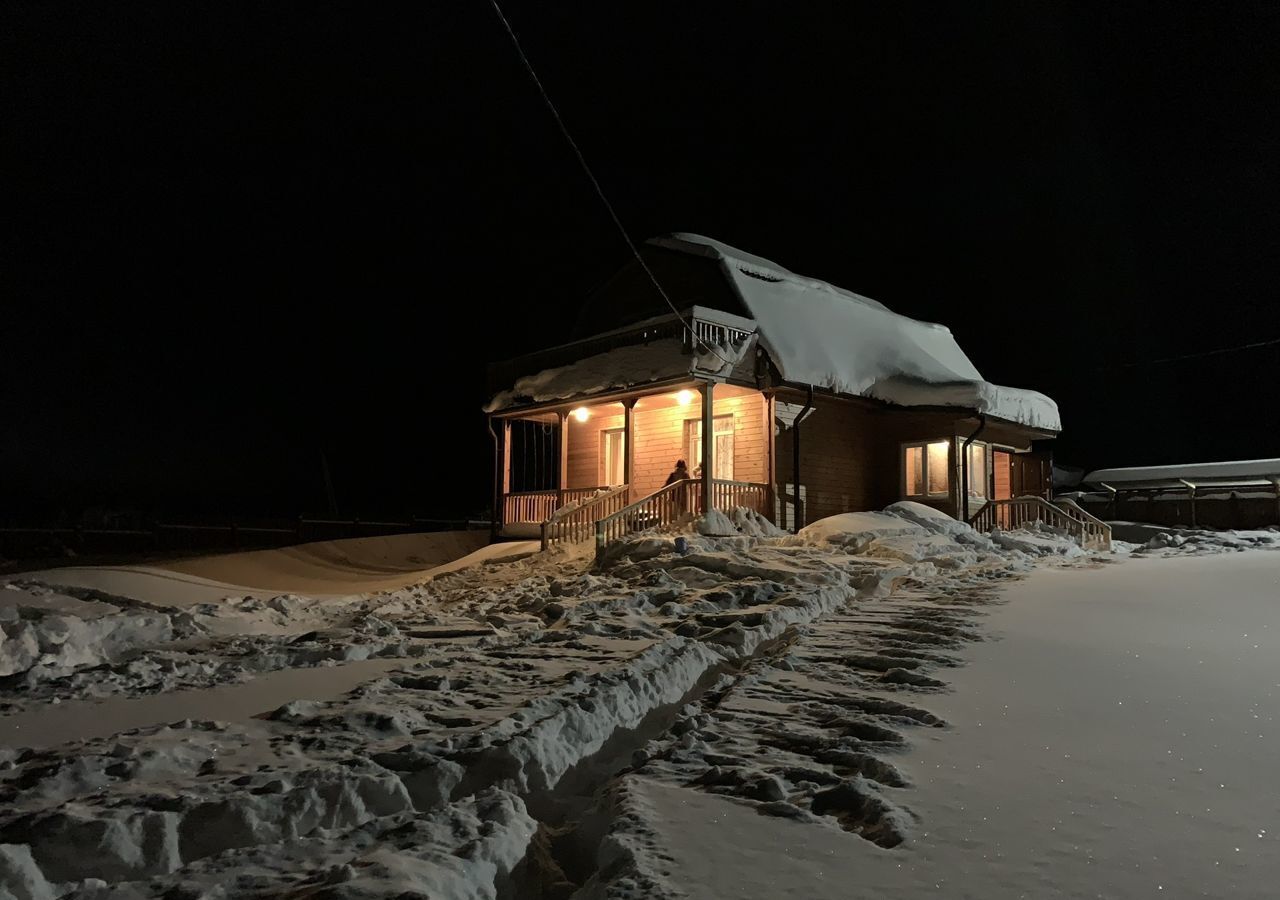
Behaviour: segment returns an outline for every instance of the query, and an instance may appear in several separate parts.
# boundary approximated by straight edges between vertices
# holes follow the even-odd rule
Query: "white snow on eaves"
[[[1264,482],[1273,477],[1280,476],[1280,459],[1263,459],[1190,464],[1100,469],[1089,473],[1083,480],[1088,483],[1097,484],[1104,482],[1111,484],[1151,483],[1166,482],[1178,483],[1181,478],[1193,482],[1199,479],[1210,481],[1253,481]]]
[[[826,388],[838,393],[869,397],[904,406],[957,406],[1043,430],[1060,431],[1060,417],[1052,399],[1033,391],[988,384],[945,326],[916,320],[894,312],[874,300],[815,279],[800,276],[775,263],[697,234],[680,233],[650,241],[657,246],[716,257],[759,328],[760,341],[786,381]]]
[[[548,369],[518,379],[512,389],[500,392],[484,407],[484,412],[493,412],[524,404],[584,398],[606,392],[698,375],[722,377],[732,374],[739,378],[749,375],[756,338],[752,335],[729,345],[701,343],[697,353],[688,352],[680,338],[663,338],[644,344],[624,346],[562,366]]]
[[[984,381],[966,381],[942,383],[928,383],[897,376],[875,383],[866,395],[871,397],[902,406],[932,406],[959,407],[1047,431],[1061,431],[1061,421],[1057,404],[1050,398],[1036,391],[1000,386]]]
[[[679,338],[667,338],[644,344],[621,347],[562,366],[548,369],[518,379],[512,389],[500,392],[484,407],[484,412],[493,412],[528,402],[536,403],[597,394],[612,390],[647,384],[691,374],[695,359],[686,352]]]

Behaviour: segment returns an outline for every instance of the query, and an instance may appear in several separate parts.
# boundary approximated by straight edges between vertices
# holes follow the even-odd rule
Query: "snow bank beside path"
[[[265,671],[264,686],[298,679],[298,695],[251,719],[157,723],[70,745],[0,749],[0,844],[10,844],[0,868],[0,894],[36,890],[124,898],[196,895],[224,884],[243,892],[362,897],[405,892],[448,897],[507,897],[558,883],[561,896],[593,881],[608,896],[615,879],[556,856],[610,831],[584,812],[627,766],[652,765],[707,778],[705,789],[741,791],[805,822],[837,821],[885,847],[902,840],[912,824],[889,791],[906,785],[878,752],[903,743],[894,723],[938,724],[930,712],[890,699],[898,691],[943,689],[935,670],[952,664],[950,650],[973,637],[965,604],[985,603],[993,586],[1034,562],[1025,551],[1005,549],[925,507],[901,503],[886,511],[816,523],[800,537],[785,536],[743,509],[702,521],[703,530],[730,534],[686,533],[687,553],[676,553],[671,534],[640,533],[620,542],[599,571],[582,555],[558,552],[453,572],[391,591],[326,600],[293,595],[194,604],[179,613],[88,591],[18,604],[20,623],[82,612],[84,626],[101,629],[121,615],[168,616],[174,633],[134,643],[116,657],[19,689],[14,679],[0,681],[0,703],[25,715],[41,704],[113,693],[99,709],[112,716],[116,699],[242,681],[244,694]],[[338,697],[305,671],[368,659],[367,671],[331,671],[351,692]],[[944,600],[900,596],[938,578]],[[779,743],[789,764],[775,771],[774,750],[760,748],[764,737]],[[725,714],[719,739],[706,709]],[[193,625],[181,635],[173,623],[182,615]]]

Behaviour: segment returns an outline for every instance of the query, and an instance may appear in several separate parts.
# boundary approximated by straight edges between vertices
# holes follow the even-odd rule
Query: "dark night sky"
[[[485,0],[447,4],[9,3],[0,39],[4,92],[3,383],[0,388],[0,503],[11,518],[100,504],[189,512],[288,513],[325,509],[320,453],[327,454],[344,514],[479,512],[487,501],[490,441],[483,425],[484,363],[563,339],[586,292],[628,258]],[[1280,228],[1279,7],[1273,3],[676,4],[507,2],[507,14],[634,237],[694,230],[880,300],[902,313],[948,324],[989,380],[1045,390],[1061,403],[1066,429],[1057,458],[1086,466],[1280,456],[1279,345],[1176,362],[1149,361],[1280,337],[1273,273]]]

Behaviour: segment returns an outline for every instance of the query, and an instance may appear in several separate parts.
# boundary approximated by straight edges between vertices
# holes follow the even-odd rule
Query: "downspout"
[[[800,494],[801,465],[800,460],[801,441],[800,436],[800,424],[804,417],[812,408],[814,397],[814,387],[809,385],[806,404],[797,415],[793,423],[793,495],[795,511],[794,522],[794,529],[797,533],[803,525],[803,512]]]
[[[970,476],[969,467],[969,448],[971,444],[985,429],[987,421],[984,413],[978,413],[979,424],[975,431],[965,439],[962,449],[962,477],[961,481],[962,501],[962,520],[968,522],[970,518],[969,501],[970,494],[969,489]]]
[[[496,541],[500,526],[499,521],[501,513],[500,508],[501,480],[502,476],[500,470],[503,456],[498,435],[493,426],[493,416],[486,417],[488,430],[493,440],[494,448],[494,455],[493,478],[492,482],[493,496],[491,511],[491,543]]]

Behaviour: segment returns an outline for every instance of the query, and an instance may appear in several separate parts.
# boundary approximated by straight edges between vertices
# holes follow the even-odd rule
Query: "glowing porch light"
[[[690,390],[685,389],[676,393],[675,397],[679,405],[683,406],[687,406],[693,401],[694,393]]]
[[[587,421],[589,417],[589,410],[585,407],[580,407],[571,411],[571,415],[580,423],[583,423]]]

